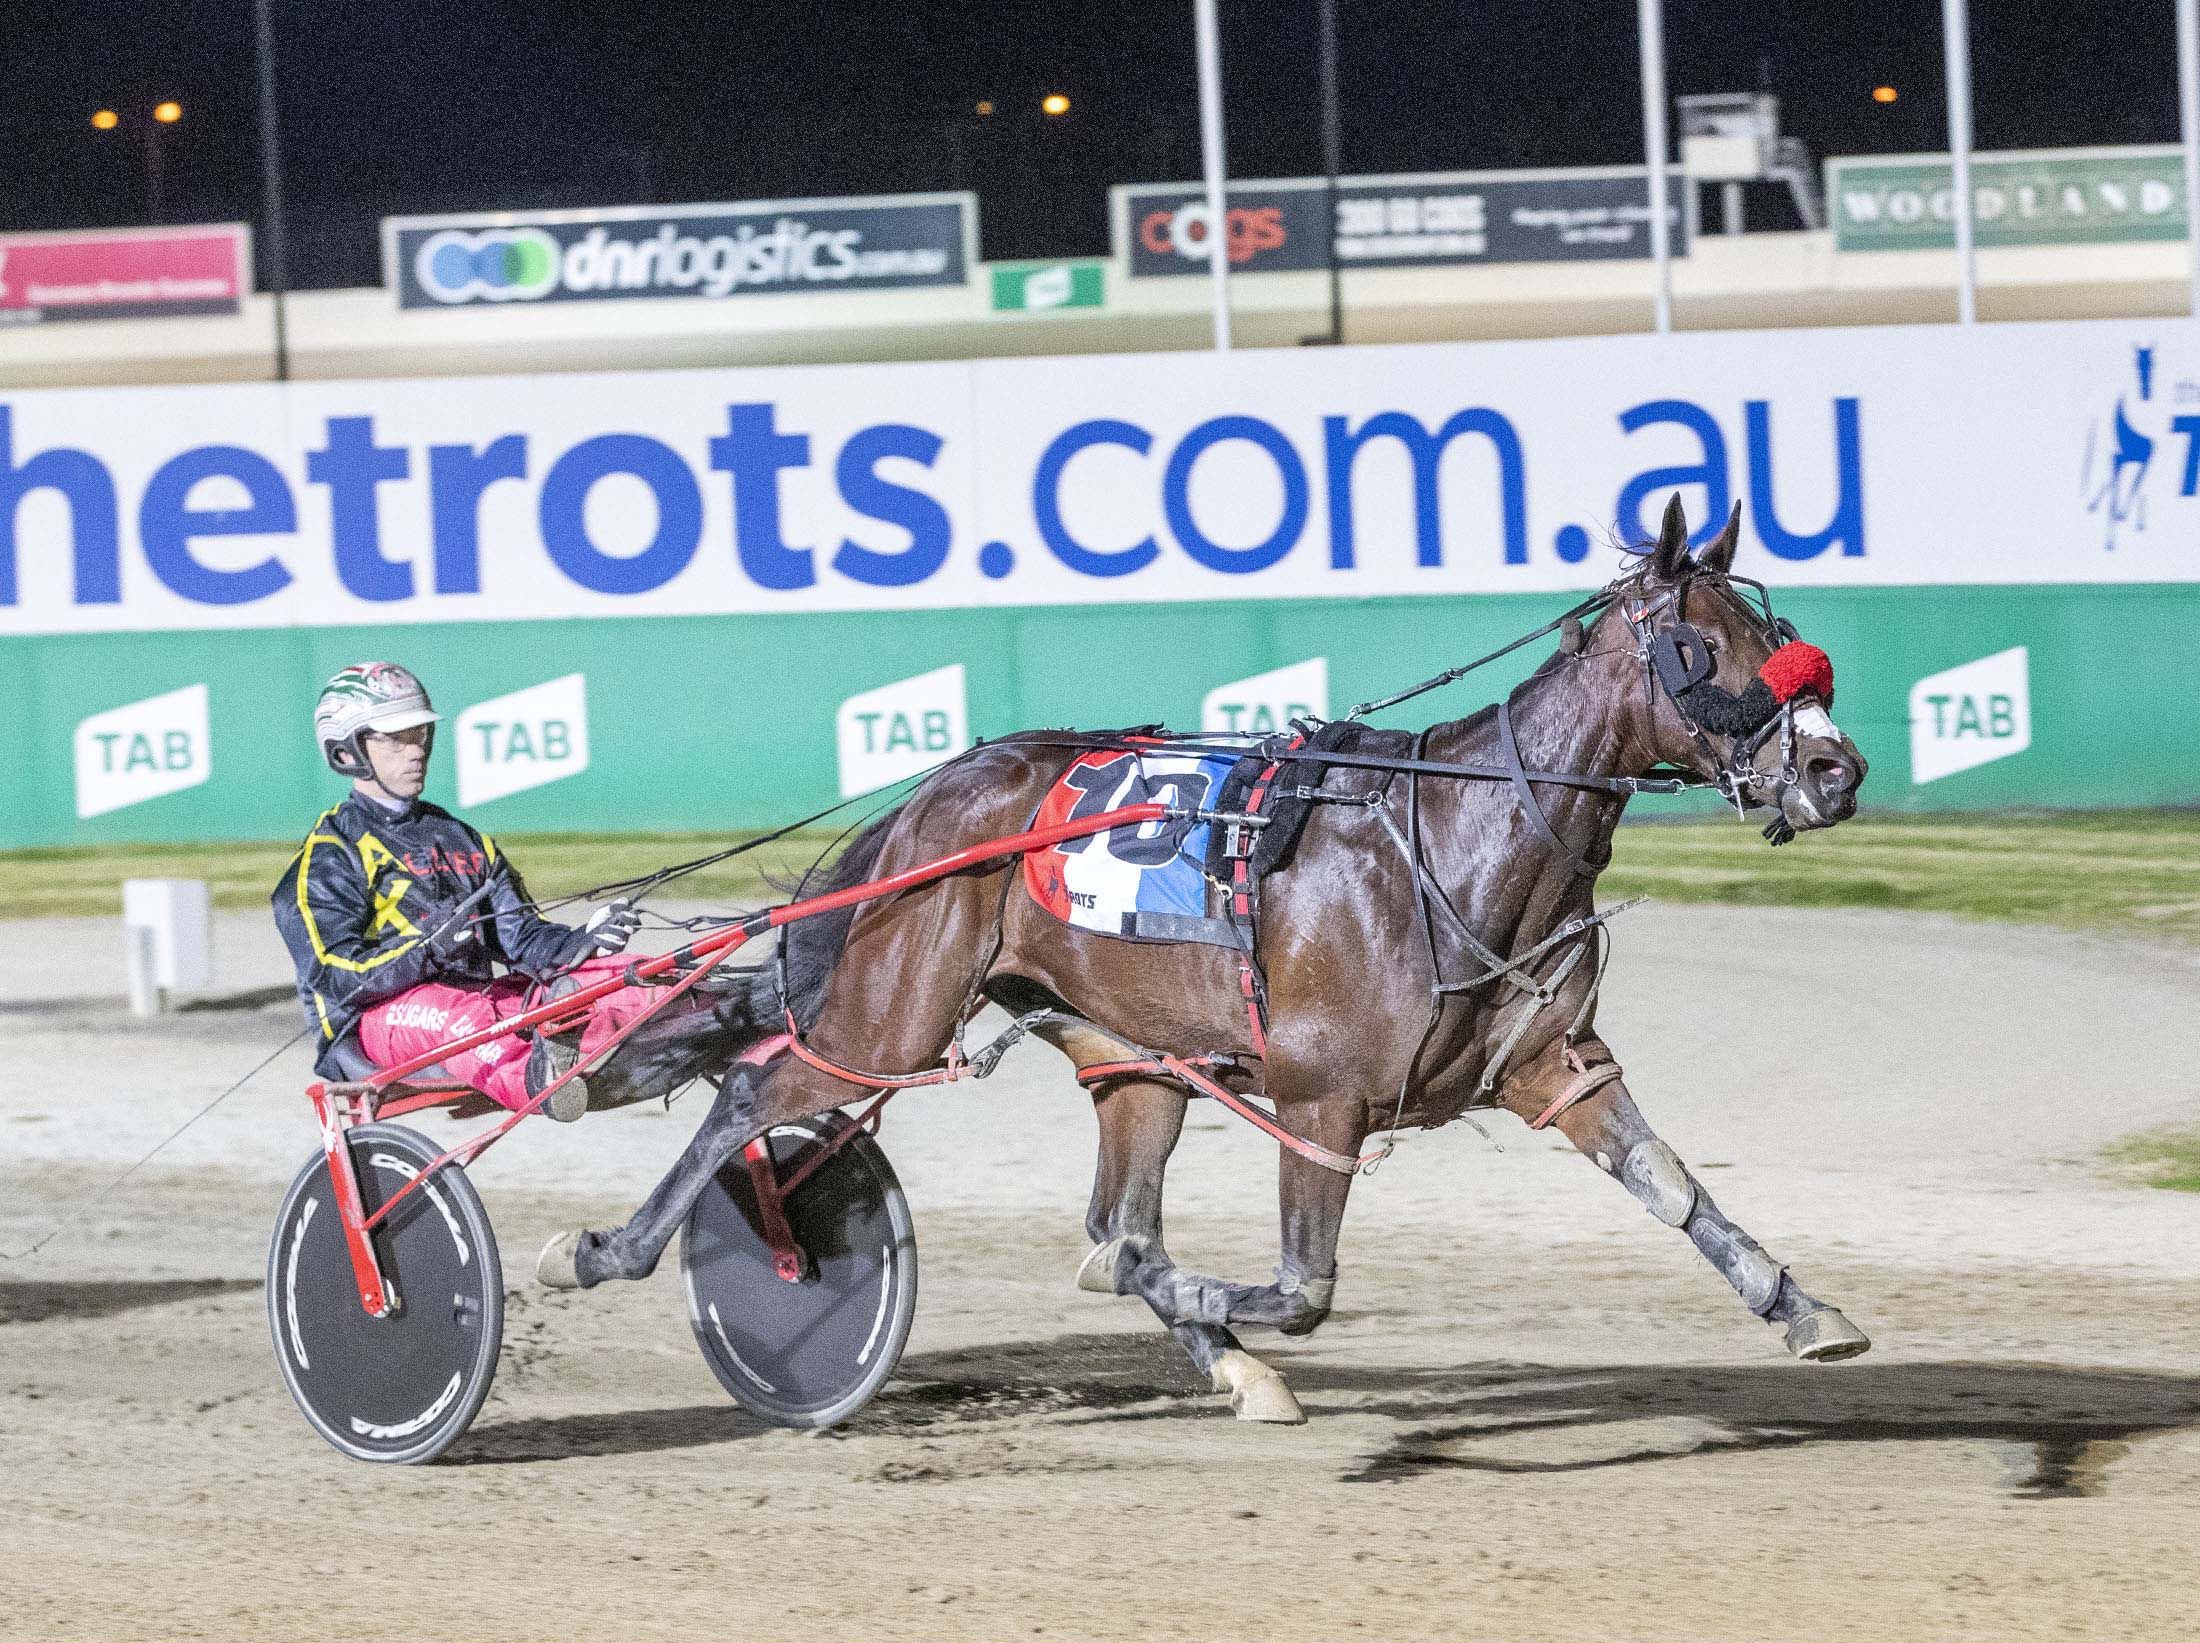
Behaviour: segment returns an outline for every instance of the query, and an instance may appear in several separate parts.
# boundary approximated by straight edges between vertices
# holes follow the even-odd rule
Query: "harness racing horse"
[[[713,1107],[681,1157],[623,1228],[563,1234],[544,1250],[538,1276],[559,1288],[648,1275],[710,1177],[762,1132],[847,1102],[853,1076],[877,1089],[937,1067],[982,1002],[997,1001],[1072,1060],[1093,1085],[1100,1143],[1082,1285],[1143,1298],[1243,1419],[1304,1419],[1279,1374],[1241,1348],[1234,1325],[1308,1333],[1330,1312],[1351,1170],[1371,1132],[1441,1123],[1488,1105],[1557,1129],[1666,1225],[1682,1232],[1798,1359],[1833,1360],[1866,1351],[1870,1341],[1734,1224],[1648,1123],[1593,1023],[1603,939],[1592,891],[1628,796],[1676,767],[1743,808],[1769,808],[1774,843],[1852,816],[1867,763],[1826,715],[1831,665],[1769,611],[1754,609],[1731,577],[1740,513],[1694,558],[1677,496],[1641,563],[1559,624],[1560,646],[1505,703],[1419,734],[1365,733],[1366,758],[1329,769],[1292,858],[1261,886],[1255,958],[1266,988],[1266,1034],[1237,955],[1217,945],[1131,943],[1071,926],[1036,905],[1013,857],[785,928],[777,965],[739,973],[711,1009],[640,1034],[603,1077],[654,1094],[697,1072],[722,1077]],[[1163,1175],[1186,1115],[1186,1080],[1162,1071],[1163,1055],[1269,1097],[1280,1138],[1281,1261],[1272,1284],[1235,1283],[1178,1268],[1162,1242]],[[1028,826],[1043,797],[1089,740],[1036,732],[984,745],[928,776],[906,801],[858,835],[831,870],[829,889],[875,879]],[[756,1047],[792,1028],[796,1053],[766,1059]],[[1755,768],[1777,731],[1778,768]]]

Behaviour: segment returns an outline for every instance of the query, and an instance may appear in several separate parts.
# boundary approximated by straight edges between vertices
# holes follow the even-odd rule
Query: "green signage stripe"
[[[310,728],[320,684],[367,653],[403,662],[423,675],[442,714],[429,796],[453,805],[462,747],[526,781],[559,774],[552,761],[585,744],[577,771],[478,806],[471,814],[489,831],[755,828],[781,822],[840,797],[840,704],[864,692],[872,704],[858,729],[883,754],[933,749],[951,718],[934,696],[900,715],[886,686],[961,666],[970,737],[990,738],[1033,725],[1198,724],[1203,702],[1222,685],[1325,658],[1330,715],[1491,648],[1550,617],[1561,595],[1490,596],[530,622],[11,638],[0,641],[0,675],[11,681],[9,713],[0,716],[0,847],[127,841],[208,841],[299,836],[342,786],[320,763]],[[2159,658],[2183,653],[2200,619],[2200,584],[2157,586],[1883,588],[1779,592],[1775,604],[1836,662],[1835,718],[1870,758],[1869,806],[1909,810],[2152,804],[2200,800],[2200,725],[2159,682]],[[111,729],[89,752],[113,776],[193,783],[79,820],[75,771],[81,722],[196,685],[207,686],[209,747],[184,750],[188,731]],[[1541,646],[1384,719],[1409,726],[1470,713],[1519,681],[1542,656]],[[536,725],[518,734],[493,711],[496,698],[584,674],[586,724]],[[1912,688],[1938,765],[1954,772],[1921,784],[1912,780]]]
[[[1105,262],[1097,260],[992,266],[992,306],[995,311],[1045,311],[1062,308],[1098,308],[1105,305]]]

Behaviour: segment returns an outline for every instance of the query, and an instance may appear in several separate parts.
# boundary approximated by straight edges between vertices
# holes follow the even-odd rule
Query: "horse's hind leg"
[[[1278,1371],[1237,1347],[1226,1329],[1229,1324],[1258,1324],[1292,1335],[1308,1333],[1327,1317],[1334,1288],[1338,1237],[1352,1178],[1286,1151],[1280,1163],[1282,1254],[1276,1282],[1264,1286],[1236,1283],[1179,1268],[1160,1245],[1157,1237],[1126,1236],[1114,1261],[1112,1287],[1119,1293],[1140,1295],[1172,1330],[1192,1324],[1219,1331],[1232,1342],[1209,1369],[1218,1391],[1228,1390],[1239,1418],[1295,1423],[1305,1418]],[[1338,1152],[1355,1151],[1365,1136],[1356,1103],[1305,1104],[1283,1110],[1285,1125]]]
[[[1078,1287],[1100,1293],[1143,1294],[1134,1274],[1145,1264],[1170,1265],[1161,1237],[1165,1167],[1180,1137],[1188,1098],[1177,1087],[1146,1079],[1124,1078],[1111,1081],[1095,1092],[1094,1107],[1099,1126],[1099,1145],[1094,1188],[1085,1226],[1094,1244],[1077,1274]],[[1249,1373],[1234,1360],[1253,1361],[1227,1326],[1174,1318],[1154,1308],[1199,1371],[1216,1382],[1216,1390],[1228,1390],[1227,1377]]]
[[[607,1230],[566,1232],[551,1241],[538,1259],[537,1279],[552,1288],[590,1287],[606,1279],[648,1278],[716,1172],[737,1158],[749,1142],[775,1126],[808,1116],[847,1099],[849,1087],[786,1059],[768,1068],[739,1065],[725,1078],[708,1114],[678,1159],[622,1227]]]
[[[1815,1299],[1747,1233],[1726,1216],[1674,1152],[1651,1130],[1622,1081],[1614,1081],[1562,1114],[1555,1123],[1580,1150],[1634,1195],[1657,1220],[1685,1232],[1699,1251],[1722,1274],[1752,1312],[1769,1323],[1784,1326],[1787,1350],[1802,1361],[1834,1361],[1867,1351],[1870,1340],[1837,1309]]]
[[[997,908],[998,888],[984,877],[973,876],[924,888],[859,914],[833,970],[833,979],[805,1041],[820,1054],[891,1075],[919,1072],[936,1064],[963,1016]],[[563,1233],[544,1250],[536,1275],[550,1287],[587,1287],[606,1278],[647,1278],[712,1177],[757,1136],[771,1128],[839,1105],[865,1091],[789,1056],[766,1069],[735,1066],[702,1125],[674,1165],[625,1225],[613,1230]]]

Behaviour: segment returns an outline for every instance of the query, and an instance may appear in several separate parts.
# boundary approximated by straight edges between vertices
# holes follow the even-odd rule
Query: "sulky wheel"
[[[308,1421],[333,1447],[359,1460],[415,1464],[433,1459],[465,1432],[487,1396],[496,1365],[503,1319],[502,1271],[494,1236],[477,1192],[460,1167],[446,1165],[372,1234],[384,1278],[398,1300],[391,1314],[377,1320],[362,1308],[324,1157],[317,1153],[297,1176],[283,1202],[269,1256],[267,1302],[276,1356],[289,1391]],[[352,1130],[348,1139],[364,1205],[370,1214],[416,1177],[442,1151],[417,1132],[392,1124],[368,1124]]]
[[[736,1402],[773,1425],[804,1429],[834,1426],[864,1406],[891,1375],[906,1344],[916,1301],[917,1257],[907,1200],[882,1150],[866,1133],[853,1136],[784,1202],[784,1217],[807,1261],[799,1281],[782,1279],[763,1229],[748,1165],[737,1157],[705,1189],[686,1223],[681,1260],[691,1326],[712,1372]],[[781,1179],[800,1167],[820,1144],[855,1128],[841,1113],[830,1112],[771,1130],[769,1148]]]

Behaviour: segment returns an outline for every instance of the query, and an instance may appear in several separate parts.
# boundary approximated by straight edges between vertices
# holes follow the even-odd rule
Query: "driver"
[[[314,714],[315,733],[328,766],[353,784],[345,800],[320,816],[270,898],[276,921],[296,966],[301,1004],[321,1046],[315,1070],[326,1078],[357,1077],[361,1058],[378,1069],[395,1066],[547,1000],[617,975],[640,916],[622,901],[599,908],[580,930],[537,917],[520,876],[491,840],[438,806],[421,800],[438,715],[421,681],[396,663],[372,662],[345,668],[323,687]],[[649,1005],[647,989],[630,985],[597,1001],[580,1031],[493,1039],[445,1064],[444,1072],[508,1109],[519,1109]],[[542,1110],[567,1123],[587,1111],[587,1086],[577,1077],[565,1083]]]

